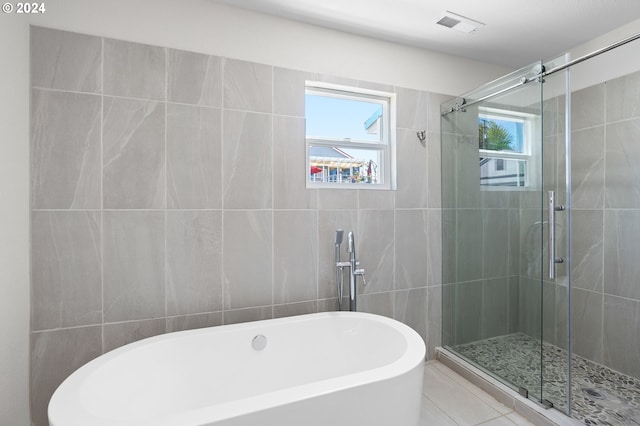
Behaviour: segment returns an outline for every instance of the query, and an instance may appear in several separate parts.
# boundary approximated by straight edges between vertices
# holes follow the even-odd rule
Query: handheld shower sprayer
[[[336,273],[336,278],[338,298],[338,305],[340,310],[342,310],[343,284],[343,278],[342,267],[338,267],[340,260],[340,251],[344,233],[344,229],[336,229],[335,246],[335,251]]]

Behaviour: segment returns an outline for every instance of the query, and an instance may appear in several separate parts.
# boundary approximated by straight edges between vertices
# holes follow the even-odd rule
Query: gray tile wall
[[[441,255],[439,105],[446,98],[440,95],[141,44],[32,27],[32,327],[31,380],[33,425],[46,425],[46,406],[53,391],[69,373],[96,356],[132,341],[166,332],[337,309],[332,246],[336,227],[355,231],[360,262],[367,271],[368,287],[360,287],[359,309],[396,318],[414,327],[427,342],[429,358],[440,343]],[[306,190],[304,165],[304,79],[336,82],[398,93],[398,191]],[[428,142],[422,146],[414,134],[419,130],[428,131]]]
[[[640,379],[640,334],[640,288],[638,260],[640,256],[640,155],[637,142],[640,137],[640,112],[637,108],[640,90],[640,72],[629,75],[586,88],[572,93],[572,273],[572,303],[571,310],[572,332],[572,346],[574,353]],[[562,347],[566,347],[566,273],[561,273],[555,296],[555,331],[548,331],[549,340]],[[558,162],[556,171],[559,188],[564,185],[564,164]],[[565,155],[563,144],[558,142],[556,155],[559,160]],[[560,131],[557,136],[560,142],[564,136]]]

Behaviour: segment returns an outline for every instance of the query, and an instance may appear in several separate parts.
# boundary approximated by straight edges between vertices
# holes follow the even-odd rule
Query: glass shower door
[[[538,402],[545,402],[543,355],[545,312],[556,307],[544,307],[546,301],[544,273],[548,273],[546,244],[549,230],[543,149],[543,82],[538,78],[542,69],[542,63],[535,63],[442,105],[441,109],[443,269],[443,346],[517,391]]]

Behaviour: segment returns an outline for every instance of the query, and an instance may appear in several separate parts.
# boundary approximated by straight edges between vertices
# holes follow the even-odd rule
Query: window
[[[480,168],[480,186],[486,189],[504,187],[508,189],[534,187],[538,184],[535,173],[529,172],[535,169],[535,159],[532,153],[532,142],[535,138],[537,116],[532,114],[489,108],[480,108],[478,116],[478,124]]]
[[[305,99],[306,134],[306,163],[307,187],[316,188],[350,188],[395,189],[395,94],[317,82],[306,82]]]

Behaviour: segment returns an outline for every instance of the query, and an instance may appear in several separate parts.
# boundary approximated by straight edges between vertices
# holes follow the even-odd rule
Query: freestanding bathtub
[[[329,312],[165,334],[133,343],[104,354],[80,368],[62,383],[50,400],[48,413],[51,426],[202,426],[206,425],[263,426],[300,425],[311,426],[346,425],[415,426],[419,419],[425,352],[424,343],[417,333],[402,323],[377,315],[353,312]]]

